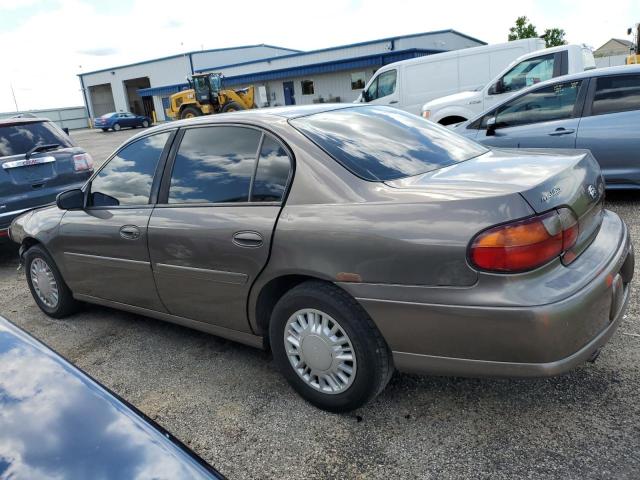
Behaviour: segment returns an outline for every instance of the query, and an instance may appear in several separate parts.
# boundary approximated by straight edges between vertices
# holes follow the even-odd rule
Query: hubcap
[[[313,309],[304,309],[296,312],[288,319],[284,331],[284,341],[288,358],[294,370],[305,383],[314,389],[326,394],[338,394],[349,388],[355,379],[357,363],[353,346],[348,336],[341,326],[330,316],[323,312]]]
[[[40,301],[50,308],[53,308],[57,306],[59,298],[59,291],[57,283],[52,271],[46,262],[42,258],[37,258],[32,261],[30,271],[30,276],[34,290]]]

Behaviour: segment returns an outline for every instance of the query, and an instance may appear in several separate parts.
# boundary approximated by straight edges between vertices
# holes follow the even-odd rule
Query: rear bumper
[[[398,296],[398,286],[384,286],[379,289],[363,289],[383,294],[374,298],[358,295],[359,286],[342,285],[353,294],[368,312],[381,331],[392,351],[396,367],[401,371],[442,375],[527,377],[556,375],[572,369],[592,356],[613,334],[625,312],[630,295],[630,282],[633,274],[634,252],[626,226],[617,215],[607,212],[601,230],[587,250],[569,267],[559,267],[572,274],[559,281],[541,274],[536,280],[560,290],[569,288],[580,280],[588,279],[581,287],[560,299],[545,302],[541,297],[536,305],[495,306],[489,305],[464,305],[464,299],[475,298],[470,289],[460,289],[457,304],[427,303],[423,294],[419,301],[411,301],[409,297],[416,294],[416,287],[406,287],[402,302],[388,297]],[[515,278],[511,285],[499,293],[509,295],[521,283]],[[385,298],[385,290],[391,295]]]

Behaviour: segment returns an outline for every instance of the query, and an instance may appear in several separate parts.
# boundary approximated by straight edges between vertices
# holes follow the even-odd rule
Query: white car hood
[[[448,106],[455,104],[467,104],[471,99],[481,98],[481,92],[477,91],[466,91],[458,93],[439,98],[428,102],[423,105],[422,110],[433,110],[445,105]]]

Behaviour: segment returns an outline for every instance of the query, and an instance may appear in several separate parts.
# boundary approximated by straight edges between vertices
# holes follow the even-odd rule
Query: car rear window
[[[31,123],[21,123],[10,125],[0,125],[0,156],[23,155],[37,145],[58,144],[62,147],[69,147],[73,146],[69,139],[55,128],[50,122],[35,122]]]
[[[386,181],[421,174],[475,157],[486,152],[486,148],[447,129],[419,117],[393,108],[374,106],[344,108],[292,119],[290,123],[346,168],[359,177],[371,181]]]

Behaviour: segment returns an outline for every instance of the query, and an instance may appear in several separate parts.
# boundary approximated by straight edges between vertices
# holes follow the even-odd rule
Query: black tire
[[[119,123],[115,123],[112,128],[114,132],[115,131],[120,131],[121,129],[121,127]]]
[[[227,112],[231,112],[243,110],[246,110],[246,107],[237,102],[236,102],[231,101],[224,105],[221,111],[224,113]]]
[[[108,128],[102,128],[103,133],[104,132],[107,132],[108,130]]]
[[[292,387],[305,399],[319,408],[333,412],[345,412],[358,408],[377,396],[386,386],[393,373],[393,366],[391,353],[382,335],[361,305],[345,291],[330,283],[319,281],[306,281],[286,293],[276,305],[273,311],[269,328],[269,337],[275,363]],[[290,317],[301,309],[311,309],[318,310],[329,315],[339,324],[351,341],[356,362],[355,377],[350,385],[342,392],[330,394],[321,392],[304,381],[294,369],[287,356],[284,337],[285,328]]]
[[[190,107],[186,107],[181,111],[180,116],[181,119],[197,117],[202,115],[202,111],[198,108],[189,106]]]
[[[144,128],[148,128],[150,125],[149,121],[145,119],[145,120],[142,121],[142,127]]]
[[[39,308],[47,315],[54,318],[63,318],[77,311],[79,307],[79,303],[74,299],[70,290],[64,281],[55,263],[48,253],[40,245],[35,245],[28,250],[25,255],[25,263],[27,282],[32,295]],[[41,300],[36,292],[32,279],[31,272],[32,264],[37,259],[44,261],[52,273],[58,288],[58,299],[56,304],[52,306],[46,304]]]

